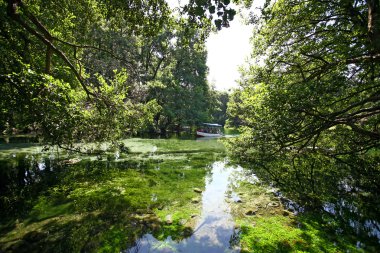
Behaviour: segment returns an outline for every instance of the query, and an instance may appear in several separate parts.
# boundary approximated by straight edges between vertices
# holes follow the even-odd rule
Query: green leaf
[[[210,14],[214,14],[215,12],[215,6],[210,6],[209,9]]]
[[[226,6],[227,5],[230,3],[230,0],[223,0],[223,2]]]
[[[214,22],[218,30],[220,30],[222,25],[222,20],[218,19],[216,20],[214,20]]]

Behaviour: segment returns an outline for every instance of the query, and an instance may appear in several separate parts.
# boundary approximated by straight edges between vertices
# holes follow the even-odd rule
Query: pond
[[[237,242],[237,236],[239,229],[236,228],[231,214],[229,205],[226,201],[225,195],[233,178],[231,176],[238,169],[227,165],[225,161],[212,162],[210,170],[205,179],[206,183],[201,199],[201,214],[197,221],[193,231],[189,237],[179,241],[174,241],[170,236],[163,241],[158,240],[151,234],[146,234],[137,241],[135,246],[125,251],[126,252],[216,252],[240,252]],[[195,198],[194,202],[198,202]]]
[[[65,152],[55,149],[47,149],[31,143],[0,144],[0,214],[2,218],[0,224],[0,251],[7,252],[296,252],[376,252],[378,244],[376,230],[371,229],[372,236],[367,241],[361,237],[352,235],[351,230],[343,231],[342,226],[333,219],[322,219],[316,214],[297,214],[296,205],[282,196],[279,190],[261,182],[252,170],[247,170],[229,161],[225,153],[224,145],[217,139],[183,140],[173,139],[135,139],[124,140],[123,149],[115,149],[111,144],[87,145],[83,150],[92,151],[82,154]],[[104,150],[101,154],[95,150]]]

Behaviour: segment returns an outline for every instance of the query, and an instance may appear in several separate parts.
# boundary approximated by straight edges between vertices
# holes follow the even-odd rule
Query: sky
[[[214,85],[217,90],[226,91],[238,87],[237,80],[240,78],[239,67],[244,64],[246,59],[250,56],[251,50],[250,39],[252,34],[253,26],[243,24],[241,17],[240,18],[239,12],[231,23],[229,28],[223,29],[215,34],[211,34],[206,43],[208,54],[207,64],[209,68],[208,80],[210,84]],[[261,14],[258,8],[263,6],[265,0],[253,0],[253,4],[250,10],[254,12],[257,15]]]
[[[206,43],[208,53],[207,64],[209,68],[208,80],[210,84],[214,85],[217,90],[223,90],[228,91],[229,89],[237,87],[237,80],[239,79],[240,75],[238,71],[239,66],[243,64],[246,58],[250,55],[251,47],[249,42],[252,32],[252,26],[245,25],[241,23],[241,19],[237,14],[237,19],[230,23],[230,28],[224,28],[216,33],[211,34]]]
[[[218,90],[225,91],[238,87],[237,79],[239,79],[240,75],[238,70],[240,66],[244,64],[246,58],[249,57],[251,50],[250,42],[253,26],[243,24],[241,17],[240,18],[239,12],[231,23],[229,28],[224,28],[216,33],[212,33],[206,41],[206,45],[208,53],[207,64],[209,68],[208,81],[212,85]],[[264,0],[254,0],[252,9],[254,10],[258,7],[263,5]],[[174,7],[178,6],[178,0],[167,0],[170,6]],[[182,0],[181,5],[185,4],[186,0]]]

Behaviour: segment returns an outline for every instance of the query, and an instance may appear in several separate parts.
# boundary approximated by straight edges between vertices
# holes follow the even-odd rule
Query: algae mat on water
[[[74,164],[63,163],[59,160],[53,159],[49,153],[39,154],[38,148],[32,152],[24,152],[19,146],[15,149],[9,148],[10,158],[1,162],[2,186],[1,202],[7,205],[2,207],[1,214],[6,220],[2,219],[0,246],[2,251],[19,252],[95,252],[118,252],[133,244],[138,237],[149,232],[160,240],[170,236],[177,241],[191,234],[195,222],[200,212],[200,203],[193,200],[201,195],[194,188],[204,189],[205,176],[209,169],[210,164],[224,152],[224,146],[215,140],[206,143],[193,141],[132,139],[124,141],[131,153],[112,161],[97,161],[83,160]],[[59,154],[66,159],[72,158],[73,154]]]
[[[256,253],[277,252],[281,253],[294,252],[332,252],[336,253],[341,252],[379,252],[378,247],[377,239],[372,237],[369,228],[367,232],[367,237],[361,237],[356,234],[354,227],[347,228],[341,225],[339,216],[330,215],[326,212],[306,212],[296,213],[295,208],[296,204],[280,195],[277,188],[275,189],[261,182],[252,171],[245,170],[241,170],[240,174],[235,174],[235,181],[228,192],[231,202],[231,212],[236,223],[236,226],[240,228],[239,235],[240,244],[242,253],[254,252]]]
[[[333,221],[324,223],[311,216],[300,215],[296,216],[287,210],[271,188],[264,184],[249,171],[226,163],[223,145],[216,140],[199,141],[170,139],[131,139],[123,141],[128,153],[112,149],[108,143],[97,147],[107,152],[99,156],[89,156],[60,152],[59,156],[52,151],[41,152],[41,148],[20,145],[7,147],[1,143],[2,157],[8,157],[0,162],[1,214],[0,231],[0,251],[9,252],[128,252],[132,250],[143,253],[143,243],[152,243],[152,247],[147,247],[149,252],[238,252],[240,245],[243,252],[364,252],[355,246],[355,238],[348,239],[344,236],[337,236]],[[228,221],[227,232],[221,221]],[[189,248],[185,243],[195,245]]]

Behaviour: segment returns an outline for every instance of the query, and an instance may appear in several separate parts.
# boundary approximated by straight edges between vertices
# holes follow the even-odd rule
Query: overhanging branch
[[[8,15],[30,33],[36,37],[47,46],[59,57],[66,63],[74,74],[84,90],[88,96],[95,96],[95,94],[90,91],[84,81],[81,75],[65,54],[52,43],[52,37],[45,27],[29,12],[21,0],[4,0],[8,3],[8,7],[7,11]],[[26,16],[43,34],[33,28],[22,20],[21,16],[17,12],[18,7],[22,8]]]
[[[13,19],[15,20],[30,33],[35,36],[46,45],[50,47],[54,52],[57,55],[67,64],[74,74],[79,82],[86,93],[88,95],[96,96],[95,95],[95,94],[90,91],[86,85],[85,82],[80,74],[76,69],[75,67],[66,56],[66,55],[47,39],[41,34],[35,30],[27,24],[18,16],[17,16]]]

